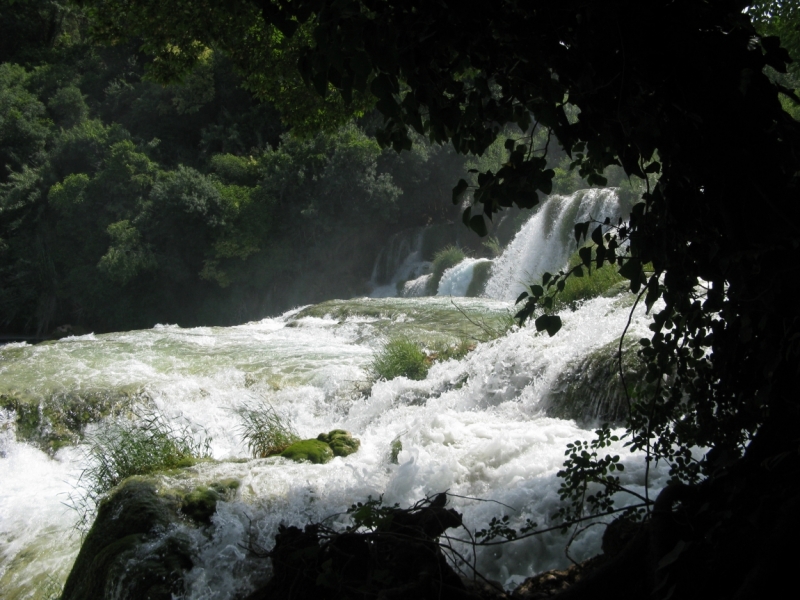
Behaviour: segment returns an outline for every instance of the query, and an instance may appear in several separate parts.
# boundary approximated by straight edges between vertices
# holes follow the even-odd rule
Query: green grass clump
[[[427,376],[429,361],[420,344],[406,338],[396,338],[391,340],[374,357],[369,369],[374,379],[378,380],[382,379],[389,380],[402,376],[415,380],[422,380]]]
[[[79,485],[83,490],[81,497],[72,502],[80,514],[82,524],[86,524],[94,508],[107,493],[128,477],[151,474],[160,471],[189,466],[201,459],[210,457],[209,438],[197,442],[188,428],[176,428],[153,410],[139,415],[136,421],[117,419],[87,438],[89,444],[87,452],[88,466],[81,475]]]
[[[557,310],[566,307],[573,308],[580,302],[603,295],[607,291],[614,286],[625,280],[618,272],[615,265],[605,264],[600,270],[593,267],[590,272],[584,266],[583,271],[583,277],[570,276],[565,282],[564,290],[557,295],[554,308]],[[570,259],[569,265],[570,269],[582,262],[577,252]],[[595,253],[593,248],[592,254],[593,258]]]
[[[257,405],[246,406],[237,411],[243,422],[242,435],[249,451],[255,458],[263,458],[281,453],[287,448],[300,439],[289,420],[280,415],[269,403],[263,402]]]
[[[445,271],[463,261],[466,256],[462,249],[453,245],[448,245],[435,253],[432,266],[432,277],[428,280],[426,292],[430,295],[435,295],[438,289],[438,286],[444,272]]]

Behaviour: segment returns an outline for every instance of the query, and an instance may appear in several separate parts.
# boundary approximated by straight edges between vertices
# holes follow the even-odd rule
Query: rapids
[[[187,479],[237,478],[242,482],[235,499],[220,503],[209,534],[185,525],[186,535],[191,536],[194,567],[186,577],[186,599],[234,599],[264,580],[263,561],[245,551],[249,544],[269,548],[279,523],[298,525],[327,518],[335,525],[350,504],[383,494],[385,503],[407,506],[427,495],[449,490],[451,506],[463,513],[465,525],[473,531],[486,526],[492,517],[510,516],[510,525],[520,527],[528,517],[543,527],[557,508],[559,478],[566,443],[593,435],[573,422],[544,416],[543,399],[560,374],[585,355],[618,338],[629,316],[628,297],[591,299],[575,312],[563,314],[564,328],[552,339],[530,327],[511,328],[504,336],[488,339],[506,323],[510,304],[486,299],[452,299],[440,297],[363,299],[332,302],[235,327],[184,329],[166,324],[149,330],[76,337],[35,345],[16,343],[0,347],[0,395],[24,398],[48,407],[62,398],[92,396],[105,389],[108,398],[126,397],[129,404],[147,404],[175,425],[190,429],[199,439],[208,438],[214,460],[159,478],[165,488],[181,485]],[[80,535],[73,529],[78,515],[64,503],[80,495],[80,474],[86,466],[85,443],[60,447],[51,455],[16,437],[14,414],[6,410],[0,418],[0,589],[4,598],[56,598],[80,546]],[[290,420],[303,438],[336,428],[347,429],[362,441],[359,452],[323,465],[293,463],[281,458],[250,459],[241,435],[242,425],[236,408],[264,399]],[[368,368],[375,351],[395,334],[423,340],[483,339],[466,358],[434,364],[422,382],[401,378],[369,384]],[[502,546],[477,548],[476,565],[484,575],[510,586],[539,571],[566,565],[564,536],[557,531]],[[641,493],[644,485],[644,464],[618,443],[610,449],[624,457],[623,484]],[[602,530],[589,528],[572,545],[570,555],[578,560],[598,552]],[[638,308],[628,334],[633,340],[647,335],[648,317]],[[650,486],[662,487],[664,472],[651,472]],[[403,443],[395,464],[390,458],[393,439]],[[469,544],[455,543],[462,554],[473,556]],[[104,426],[103,421],[87,426],[88,434]],[[452,536],[466,538],[463,529]]]

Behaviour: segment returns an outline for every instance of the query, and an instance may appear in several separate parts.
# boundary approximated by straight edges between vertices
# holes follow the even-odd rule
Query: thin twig
[[[560,525],[538,530],[518,536],[512,539],[508,539],[497,542],[477,542],[475,546],[495,546],[513,542],[544,533],[557,530],[561,530],[567,528],[576,523],[593,519],[597,519],[612,514],[646,506],[645,502],[616,509],[599,514],[582,517],[564,523]],[[471,543],[467,540],[456,538],[449,538],[464,543]]]

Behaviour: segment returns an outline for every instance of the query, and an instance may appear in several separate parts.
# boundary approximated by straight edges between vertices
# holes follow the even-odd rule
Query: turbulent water
[[[555,273],[564,266],[578,247],[574,238],[574,224],[591,220],[601,224],[606,218],[613,220],[626,216],[630,209],[615,188],[592,188],[578,191],[566,196],[555,195],[548,198],[523,226],[499,257],[494,260],[469,258],[445,271],[436,290],[436,295],[462,297],[467,295],[476,265],[482,262],[491,262],[490,277],[478,295],[497,300],[514,301],[529,283],[539,281],[545,272]],[[430,294],[428,283],[431,263],[423,260],[422,245],[425,229],[414,232],[405,232],[394,237],[377,258],[372,277],[373,297],[388,297],[392,296],[415,297]]]
[[[575,312],[563,314],[564,328],[552,339],[526,326],[491,340],[510,305],[489,300],[430,297],[341,301],[236,327],[182,329],[173,325],[116,334],[80,336],[39,345],[13,344],[0,347],[0,394],[21,394],[46,401],[102,391],[153,407],[177,426],[190,428],[199,439],[208,437],[215,462],[202,463],[161,480],[164,488],[181,485],[182,477],[203,481],[233,476],[242,482],[235,498],[219,504],[209,534],[185,524],[192,546],[194,566],[186,578],[187,599],[225,599],[240,596],[261,581],[263,561],[245,551],[249,544],[269,548],[279,523],[301,525],[340,514],[352,503],[383,494],[386,502],[407,506],[425,496],[447,490],[470,530],[483,528],[492,518],[508,514],[514,527],[529,518],[544,526],[558,505],[558,477],[566,443],[593,435],[570,421],[544,417],[543,408],[551,384],[580,358],[619,337],[631,310],[624,297],[594,299]],[[83,445],[62,447],[52,456],[15,437],[14,415],[7,411],[0,418],[0,595],[5,598],[55,598],[79,549],[80,538],[73,529],[77,514],[63,503],[80,494],[79,476],[86,465]],[[293,463],[281,458],[249,459],[237,407],[268,400],[306,438],[340,427],[362,440],[359,452],[323,465]],[[376,351],[393,335],[432,340],[438,333],[444,340],[467,336],[483,339],[465,358],[435,364],[422,382],[401,378],[369,384],[368,367]],[[555,532],[504,545],[477,549],[476,565],[484,575],[510,586],[539,571],[566,565],[565,537]],[[643,463],[618,444],[612,449],[625,457],[624,485],[641,492],[644,484]],[[589,528],[571,547],[571,556],[577,560],[598,552],[601,528]],[[637,311],[629,334],[635,339],[647,334],[647,316]],[[403,443],[395,464],[390,457],[393,440]],[[657,472],[649,483],[659,488],[662,475]],[[459,551],[472,557],[472,548],[461,543]]]

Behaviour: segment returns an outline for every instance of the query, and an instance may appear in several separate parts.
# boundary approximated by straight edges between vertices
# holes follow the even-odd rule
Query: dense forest
[[[467,157],[415,133],[414,147],[399,153],[380,146],[375,135],[382,121],[373,97],[345,110],[340,97],[324,100],[300,81],[271,94],[272,79],[242,73],[228,53],[208,48],[187,73],[164,82],[137,37],[110,45],[87,7],[47,0],[23,2],[3,2],[0,21],[0,332],[10,334],[124,330],[171,322],[185,326],[237,324],[311,302],[367,294],[375,257],[391,234],[414,226],[441,225],[440,247],[457,240],[477,255],[486,250],[460,223],[461,209],[451,203],[451,186],[462,177],[475,182],[474,172],[500,168],[506,159],[502,139],[481,156]],[[570,166],[570,158],[554,144],[548,159],[555,170],[553,193],[567,193],[588,185]],[[630,186],[622,169],[610,168],[608,185]],[[548,143],[544,128],[534,132],[541,147]],[[521,133],[512,126],[507,137]]]
[[[760,597],[789,584],[792,561],[782,550],[798,536],[797,429],[800,418],[796,387],[800,357],[799,285],[793,271],[798,246],[800,127],[796,110],[797,4],[789,1],[687,0],[527,3],[507,0],[483,14],[448,1],[329,0],[201,2],[91,1],[98,38],[112,44],[142,38],[155,80],[188,82],[207,61],[208,48],[223,50],[255,96],[268,100],[305,135],[321,125],[369,116],[370,98],[382,119],[373,132],[378,145],[411,152],[417,135],[434,144],[449,144],[462,156],[485,156],[497,142],[507,151],[505,161],[460,179],[451,192],[454,203],[463,203],[463,222],[480,235],[487,235],[496,215],[509,208],[536,208],[558,187],[551,148],[571,157],[570,168],[592,185],[607,185],[609,167],[646,184],[627,221],[576,224],[575,240],[593,242],[597,250],[583,249],[580,263],[530,286],[518,317],[553,336],[563,324],[552,308],[567,279],[610,264],[629,282],[630,292],[652,312],[651,336],[640,339],[638,355],[646,365],[647,394],[627,397],[626,446],[645,455],[646,472],[653,462],[669,465],[669,482],[655,500],[644,495],[643,524],[621,555],[560,597]],[[616,436],[601,426],[592,442],[578,441],[566,447],[560,513],[571,524],[587,511],[594,516],[614,510],[614,492],[620,490],[615,457],[602,452]],[[115,247],[129,243],[132,267],[112,252],[97,255],[99,269],[110,273],[142,272],[151,259],[135,245],[147,235],[130,219],[113,219],[107,234]],[[50,203],[89,192],[92,178],[61,180]],[[202,268],[226,270],[222,254],[207,257]],[[169,187],[156,181],[148,197],[155,205]],[[304,101],[298,80],[319,94],[315,101]],[[285,218],[303,205],[297,201],[279,208]],[[308,585],[324,598],[321,579]]]
[[[3,331],[46,334],[63,325],[100,331],[146,327],[162,321],[184,325],[237,323],[313,301],[366,294],[375,255],[390,232],[456,218],[448,199],[452,182],[465,175],[465,160],[446,147],[425,145],[401,155],[382,150],[375,141],[369,112],[358,119],[294,133],[270,103],[256,101],[225,55],[210,51],[183,81],[165,86],[148,79],[137,41],[110,47],[92,43],[85,10],[49,0],[4,4],[0,24],[0,254],[0,327]]]

